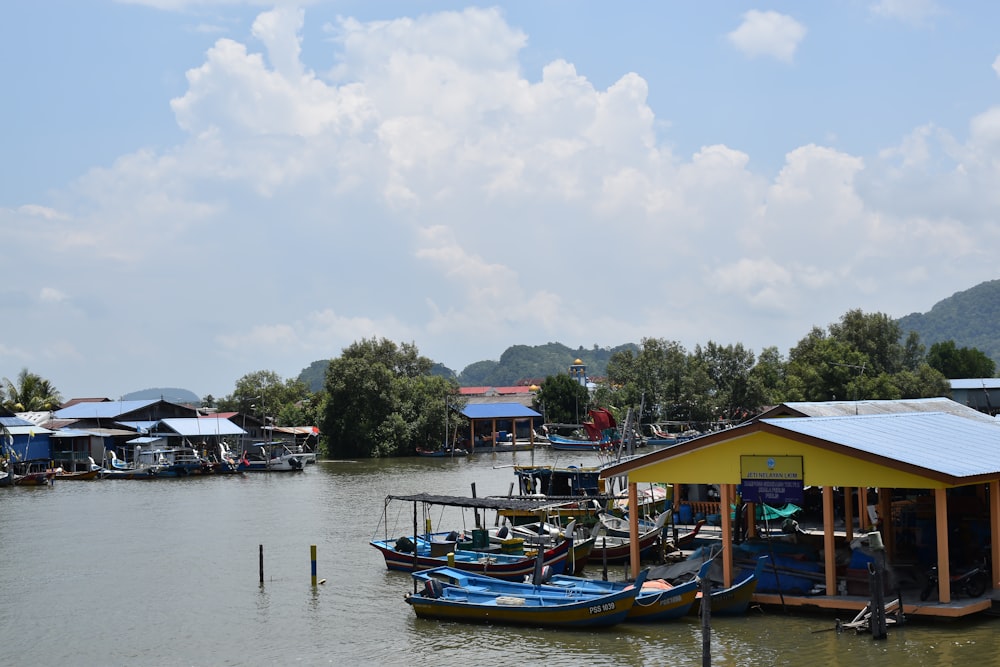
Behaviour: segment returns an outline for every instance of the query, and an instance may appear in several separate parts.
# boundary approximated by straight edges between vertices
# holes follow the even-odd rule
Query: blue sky
[[[181,386],[201,394],[227,395],[244,373],[271,369],[285,378],[365,337],[415,343],[423,354],[458,371],[516,344],[617,345],[653,337],[679,341],[689,349],[709,341],[786,352],[814,326],[825,327],[852,308],[903,316],[997,276],[1000,197],[1000,4],[903,0],[769,3],[421,2],[94,1],[46,0],[10,6],[0,27],[4,93],[0,196],[7,280],[0,292],[0,376],[12,378],[24,367],[51,380],[64,396],[117,396],[151,386]]]

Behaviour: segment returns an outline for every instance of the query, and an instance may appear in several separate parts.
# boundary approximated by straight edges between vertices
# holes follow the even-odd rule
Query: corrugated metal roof
[[[179,435],[196,437],[201,436],[236,435],[242,435],[247,432],[228,419],[209,420],[198,418],[168,418],[160,421],[160,425],[173,431]]]
[[[16,416],[0,416],[0,424],[7,428],[25,426],[34,426],[33,422],[27,420]]]
[[[949,381],[952,389],[974,390],[975,389],[1000,389],[1000,378],[970,378],[966,379],[953,379]]]
[[[989,423],[963,418],[952,414],[919,412],[838,417],[775,418],[761,421],[779,429],[812,437],[870,454],[959,478],[1000,473],[1000,424],[993,422]]]
[[[762,414],[760,419],[765,419],[773,415],[790,411],[809,417],[851,416],[924,412],[941,412],[983,422],[994,422],[994,417],[944,397],[934,398],[889,400],[806,402],[786,402]]]
[[[129,413],[159,402],[161,399],[149,399],[147,400],[109,401],[95,402],[82,402],[57,410],[54,414],[55,418],[62,419],[113,419],[121,415]]]
[[[517,403],[483,403],[479,404],[470,404],[465,406],[462,411],[462,414],[469,419],[501,419],[524,418],[542,418],[541,414],[530,408]]]

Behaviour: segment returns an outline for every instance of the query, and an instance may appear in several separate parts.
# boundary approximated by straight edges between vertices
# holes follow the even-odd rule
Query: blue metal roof
[[[838,417],[768,418],[761,422],[780,429],[819,439],[866,453],[959,478],[1000,473],[1000,423],[981,422],[946,413],[920,412]]]
[[[182,418],[169,418],[161,420],[160,425],[173,431],[179,435],[193,437],[203,437],[225,435],[242,435],[247,432],[228,419]],[[163,433],[162,429],[158,432]]]
[[[541,414],[532,409],[518,403],[482,403],[466,405],[461,414],[470,419],[502,419],[525,418],[542,418]]]
[[[109,401],[91,401],[81,402],[54,412],[54,417],[58,419],[113,419],[121,415],[129,413],[157,403],[161,399],[149,399],[145,400]]]
[[[34,423],[19,417],[13,416],[8,417],[4,416],[0,416],[0,424],[7,428],[23,426],[34,426]]]

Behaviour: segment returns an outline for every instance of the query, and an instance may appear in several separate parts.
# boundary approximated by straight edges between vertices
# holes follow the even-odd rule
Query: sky
[[[0,290],[0,377],[14,379],[23,368],[46,378],[67,398],[121,395],[152,387],[183,387],[203,396],[226,397],[245,374],[268,369],[285,379],[365,338],[415,344],[421,354],[458,372],[473,362],[497,359],[511,345],[615,346],[660,337],[686,346],[740,344],[756,353],[773,345],[784,355],[814,327],[825,328],[853,308],[901,318],[1000,274],[1000,3],[921,0],[845,0],[825,2],[616,3],[558,0],[501,3],[328,1],[268,3],[236,0],[43,0],[6,6],[1,26],[0,209],[6,280]]]

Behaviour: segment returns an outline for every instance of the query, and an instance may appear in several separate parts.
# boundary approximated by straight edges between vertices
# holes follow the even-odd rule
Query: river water
[[[598,632],[575,632],[441,623],[417,619],[402,597],[413,588],[408,574],[388,572],[380,555],[367,541],[386,530],[379,527],[386,495],[422,492],[469,495],[473,483],[479,496],[506,494],[513,479],[510,463],[552,462],[559,453],[543,450],[453,459],[430,458],[318,463],[304,472],[162,480],[66,481],[42,488],[0,488],[0,665],[192,665],[350,665],[361,664],[454,667],[477,665],[702,665],[702,633],[696,618],[651,627],[626,625]],[[799,616],[753,610],[744,618],[712,618],[711,657],[713,665],[997,665],[1000,646],[1000,620],[987,617],[958,622],[912,622],[889,631],[888,639],[875,641],[868,635],[836,634],[833,616]],[[393,536],[413,531],[412,504],[391,503],[388,523]],[[434,529],[471,528],[475,519],[458,514],[433,515]],[[594,465],[597,455],[561,453],[558,464]],[[312,587],[310,545],[317,547],[317,577],[325,583]],[[264,584],[258,583],[261,546],[264,560]]]

